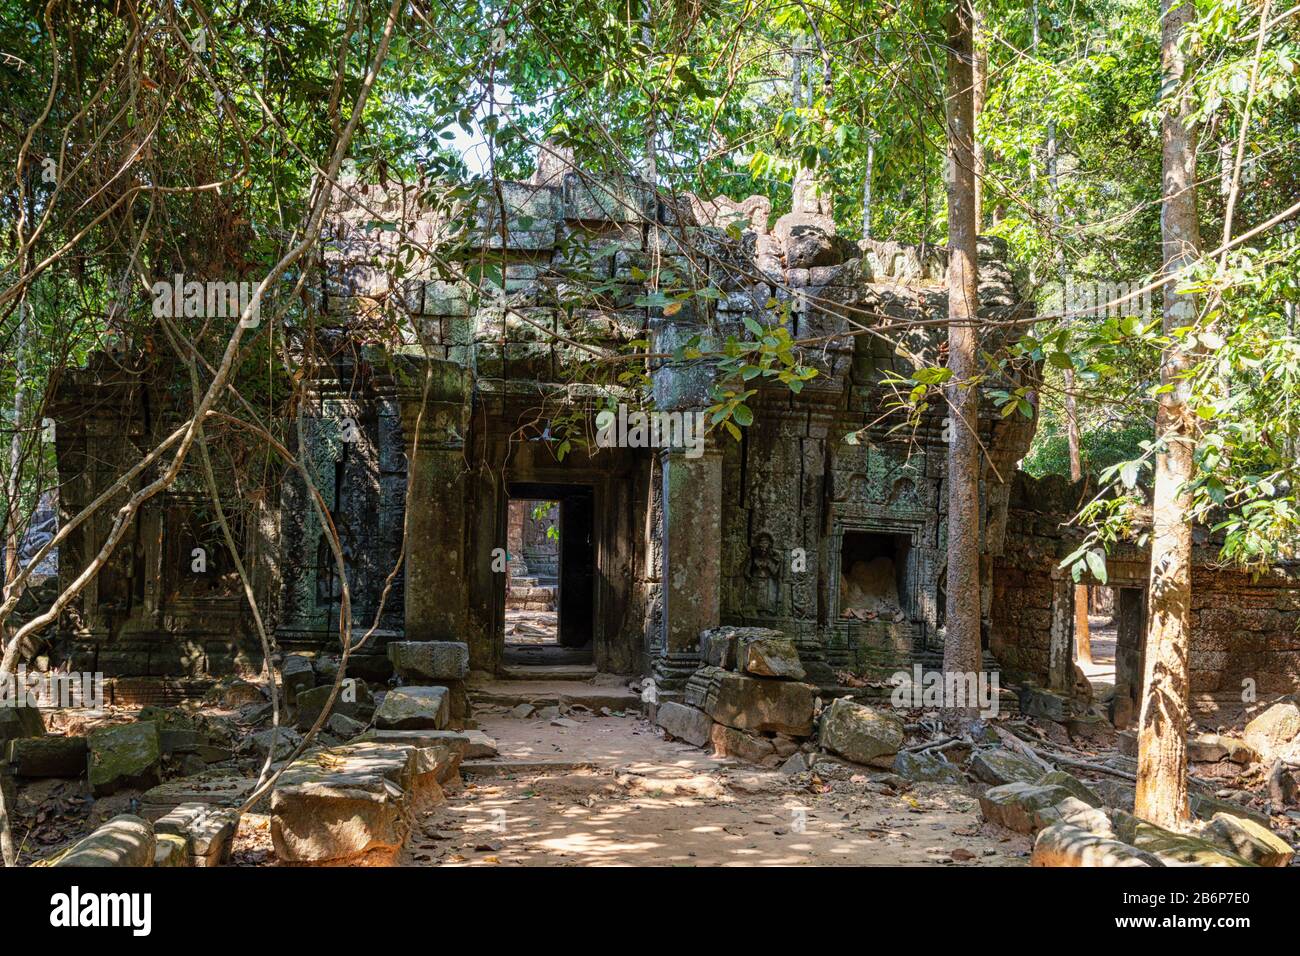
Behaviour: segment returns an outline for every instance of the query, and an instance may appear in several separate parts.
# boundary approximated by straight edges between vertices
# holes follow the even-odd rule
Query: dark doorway
[[[527,571],[519,576],[507,575],[507,595],[503,661],[508,664],[587,664],[593,659],[595,557],[593,491],[589,486],[542,483],[519,483],[508,486],[507,552],[520,555]],[[553,631],[546,631],[548,606],[552,606]],[[514,610],[525,604],[525,614]]]

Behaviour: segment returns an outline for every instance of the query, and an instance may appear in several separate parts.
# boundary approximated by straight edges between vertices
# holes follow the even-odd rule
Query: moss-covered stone
[[[157,724],[149,721],[99,728],[91,732],[88,738],[88,781],[95,796],[103,796],[124,788],[150,788],[160,783],[161,743]]]

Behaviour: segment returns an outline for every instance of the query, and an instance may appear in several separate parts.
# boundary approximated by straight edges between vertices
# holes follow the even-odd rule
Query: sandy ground
[[[1092,653],[1092,664],[1080,664],[1086,676],[1097,690],[1101,684],[1113,685],[1115,680],[1115,653],[1117,632],[1114,621],[1108,616],[1091,615],[1090,620],[1090,645]]]
[[[806,772],[792,777],[713,758],[707,751],[664,740],[644,718],[577,713],[561,718],[568,726],[556,726],[548,719],[513,719],[500,714],[483,714],[481,727],[500,742],[501,758],[487,763],[519,766],[520,771],[485,777],[469,770],[462,786],[449,792],[447,803],[428,813],[411,841],[405,858],[408,865],[526,866],[631,865],[1027,865],[1030,839],[981,823],[975,796],[951,785],[908,784],[889,774],[841,765],[824,777]],[[538,773],[541,761],[556,765]]]

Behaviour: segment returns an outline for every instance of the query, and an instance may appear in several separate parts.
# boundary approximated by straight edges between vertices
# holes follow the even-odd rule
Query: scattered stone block
[[[664,702],[659,704],[656,713],[656,723],[671,736],[685,741],[695,746],[703,746],[710,741],[713,720],[709,715],[698,709],[674,702]]]
[[[313,688],[317,682],[311,659],[298,655],[291,655],[286,657],[281,667],[281,679],[287,701],[291,706],[296,704],[299,693]]]
[[[516,719],[526,719],[532,715],[536,709],[533,704],[521,703],[516,705],[507,712],[509,716]]]
[[[87,772],[87,743],[84,737],[45,736],[20,738],[10,741],[5,749],[6,757],[17,776],[25,778],[79,778]]]
[[[1254,865],[1239,856],[1197,836],[1170,831],[1142,820],[1124,811],[1117,810],[1112,813],[1115,835],[1126,843],[1155,856],[1166,866],[1242,867]]]
[[[469,670],[469,649],[466,643],[442,641],[416,641],[391,642],[387,647],[388,656],[397,674],[407,680],[423,681],[465,680]]]
[[[57,867],[143,867],[154,865],[156,841],[153,827],[147,821],[132,815],[124,814],[113,818],[46,864]]]
[[[191,865],[188,841],[183,837],[172,834],[155,833],[155,853],[153,865],[157,867],[187,867]]]
[[[40,737],[46,733],[43,719],[38,709],[25,706],[0,706],[0,749],[11,740],[23,738]]]
[[[758,732],[783,733],[796,737],[806,737],[812,733],[813,711],[816,687],[800,682],[757,678],[713,667],[701,667],[687,681],[685,702],[706,712],[716,721],[737,729]]]
[[[371,741],[386,743],[398,743],[422,747],[443,746],[452,747],[463,759],[490,759],[498,756],[497,741],[484,732],[476,729],[460,730],[383,730],[371,729],[358,738],[358,742]]]
[[[341,739],[347,740],[357,736],[366,730],[368,724],[342,714],[332,714],[325,725],[330,732]]]
[[[961,769],[947,760],[942,755],[916,752],[899,752],[895,757],[893,766],[894,772],[905,779],[920,782],[946,783],[961,786],[966,785],[966,778]]]
[[[1035,781],[1036,786],[1057,786],[1065,789],[1082,802],[1093,807],[1104,807],[1104,801],[1099,794],[1076,777],[1068,772],[1057,769],[1044,774]]]
[[[267,697],[261,685],[241,678],[225,678],[212,687],[205,696],[205,700],[215,703],[226,709],[234,710],[250,704],[266,703]]]
[[[1292,750],[1300,743],[1300,696],[1291,696],[1278,701],[1270,706],[1247,724],[1243,735],[1245,743],[1258,753],[1264,762],[1270,763]]]
[[[1266,814],[1231,800],[1220,799],[1211,795],[1193,791],[1189,796],[1190,809],[1195,816],[1203,820],[1211,820],[1216,814],[1221,813],[1253,821],[1261,826],[1268,827],[1269,820]]]
[[[1244,766],[1259,760],[1259,755],[1246,742],[1230,736],[1213,734],[1201,734],[1188,740],[1188,759],[1193,762],[1219,762],[1225,760]]]
[[[395,688],[388,692],[374,715],[375,726],[380,729],[443,729],[447,727],[449,716],[449,693],[447,688],[438,686],[418,687],[420,686]]]
[[[257,783],[253,777],[233,776],[226,771],[211,769],[205,773],[161,784],[144,793],[141,798],[141,815],[148,819],[158,819],[176,807],[186,803],[199,802],[216,806],[235,807],[242,805]],[[257,812],[265,812],[270,801],[263,797],[253,809]]]
[[[773,742],[769,739],[735,729],[716,722],[712,727],[710,738],[715,756],[734,758],[747,763],[760,764],[776,761],[777,755]]]
[[[1043,718],[1064,723],[1075,715],[1072,698],[1046,689],[1027,685],[1017,690],[1022,715]]]
[[[1270,867],[1288,867],[1294,856],[1294,850],[1291,845],[1267,828],[1254,821],[1224,813],[1216,813],[1201,834],[1207,840],[1256,865]]]
[[[360,720],[369,720],[375,709],[374,696],[366,683],[358,679],[345,679],[335,699],[330,715],[340,714]],[[323,685],[301,692],[298,696],[296,726],[302,730],[309,729],[314,723],[324,707],[332,689],[332,685]]]
[[[198,802],[190,802],[178,806],[154,822],[155,834],[165,834],[184,839],[194,867],[213,867],[228,862],[240,816],[237,809],[220,807]]]
[[[811,769],[811,764],[809,755],[802,752],[796,752],[785,761],[780,768],[780,772],[788,776],[792,776],[801,773],[805,772]]]
[[[700,636],[700,645],[701,657],[705,665],[719,667],[729,670],[734,670],[736,666],[737,628],[722,627],[703,631]]]
[[[88,753],[88,781],[94,796],[104,796],[128,787],[142,789],[155,786],[160,782],[161,745],[157,724],[152,722],[141,722],[97,728],[90,733],[87,739]]]
[[[302,741],[302,736],[294,728],[283,726],[278,728],[271,728],[255,733],[241,742],[239,749],[241,753],[254,754],[260,758],[265,758],[274,744],[275,751],[272,759],[276,761],[286,759]]]
[[[974,776],[985,783],[996,786],[1015,782],[1030,783],[1036,782],[1045,772],[1043,767],[1024,756],[1005,748],[995,748],[974,753],[969,767]]]
[[[819,742],[822,747],[855,763],[892,769],[895,757],[904,740],[904,722],[896,716],[840,697],[832,702],[830,706],[822,715]]]
[[[987,821],[1017,832],[1031,834],[1049,825],[1062,822],[1095,833],[1110,835],[1111,826],[1106,814],[1076,798],[1067,789],[1057,786],[1037,786],[1019,782],[989,788],[979,799],[982,813]]]
[[[1163,863],[1153,855],[1109,836],[1059,821],[1045,827],[1038,832],[1031,857],[1031,866],[1040,867],[1163,867]]]
[[[806,675],[793,640],[784,636],[765,636],[761,637],[741,636],[737,643],[737,665],[739,670],[754,676],[801,681]]]
[[[282,864],[311,865],[392,865],[418,812],[443,798],[437,778],[456,754],[446,745],[426,748],[391,743],[353,742],[342,747],[305,754],[286,770],[271,797],[271,838],[278,858]]]

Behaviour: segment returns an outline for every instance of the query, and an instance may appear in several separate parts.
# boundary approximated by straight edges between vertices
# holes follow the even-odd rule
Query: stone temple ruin
[[[632,176],[593,175],[549,155],[532,181],[495,183],[489,197],[448,199],[425,184],[358,184],[337,193],[309,279],[308,320],[282,329],[301,366],[295,420],[284,422],[293,467],[233,430],[213,446],[255,486],[223,488],[223,506],[271,641],[283,693],[282,726],[271,729],[259,631],[203,481],[192,470],[142,508],[107,565],[21,656],[34,672],[102,674],[109,711],[87,716],[0,708],[0,745],[17,780],[76,779],[99,801],[138,792],[138,804],[63,852],[58,866],[128,845],[123,863],[217,865],[227,859],[242,813],[266,814],[267,841],[280,864],[393,863],[406,848],[418,816],[458,777],[536,766],[538,740],[509,741],[528,718],[530,735],[582,733],[565,700],[605,719],[645,712],[664,736],[626,729],[614,751],[650,745],[748,764],[856,781],[862,769],[966,789],[966,774],[991,788],[978,799],[985,820],[1038,838],[1033,857],[1050,865],[1161,859],[1222,862],[1204,843],[1159,850],[1132,815],[1133,792],[1104,775],[1086,785],[1010,744],[1001,724],[947,752],[906,741],[921,731],[887,706],[896,672],[939,670],[946,619],[946,418],[937,400],[913,415],[898,399],[891,377],[943,363],[947,306],[945,251],[836,236],[828,198],[811,175],[799,177],[788,213],[755,196],[741,202],[662,195]],[[1066,523],[1088,491],[1059,478],[1036,480],[1016,469],[1033,440],[1036,419],[1002,414],[990,396],[980,408],[982,660],[1001,716],[1021,715],[1072,741],[1119,737],[1124,752],[1139,709],[1148,556],[1130,543],[1107,560],[1116,629],[1113,692],[1100,697],[1074,660],[1075,584],[1061,563],[1080,543]],[[1240,717],[1247,687],[1261,701],[1292,693],[1300,676],[1300,568],[1282,565],[1256,577],[1218,566],[1213,536],[1197,528],[1191,690],[1196,712],[1219,729]],[[82,510],[178,426],[188,383],[164,348],[98,352],[53,389],[59,511],[40,523],[44,535]],[[1255,862],[1286,866],[1292,848],[1233,820],[1257,812],[1213,797],[1209,781],[1296,744],[1300,710],[1274,703],[1237,740],[1217,732],[1191,741],[1202,774],[1192,809],[1222,831],[1218,846]],[[1034,316],[998,242],[980,241],[982,346],[994,352]],[[731,339],[797,339],[813,376],[792,385],[761,376],[743,380],[719,353]],[[38,613],[107,540],[112,501],[60,546],[57,577],[29,590],[15,617]],[[752,419],[736,432],[691,430],[716,402],[715,387],[747,393]],[[335,692],[347,631],[351,685],[335,701],[314,748],[288,760]],[[992,388],[1035,390],[1041,369],[1022,363]],[[262,761],[284,761],[272,793],[251,797]],[[648,410],[660,416],[648,432],[627,423]]]
[[[815,696],[887,697],[892,672],[940,666],[945,602],[945,418],[939,403],[909,421],[882,376],[942,357],[947,300],[944,250],[836,237],[827,198],[808,177],[797,183],[792,210],[775,218],[766,198],[672,201],[636,178],[590,175],[568,165],[546,164],[533,182],[507,182],[464,215],[425,206],[418,186],[357,186],[357,200],[338,199],[313,278],[327,363],[311,369],[300,449],[342,541],[355,635],[375,631],[349,662],[349,673],[378,688],[390,680],[447,687],[447,725],[470,721],[474,682],[540,668],[652,678],[660,723],[677,736],[762,760],[782,757],[812,731]],[[73,670],[103,672],[114,703],[168,703],[262,666],[258,635],[201,485],[176,488],[148,502],[111,561],[31,654]],[[981,492],[984,666],[1002,674],[1003,708],[1129,726],[1137,715],[1147,557],[1131,546],[1109,562],[1118,620],[1115,699],[1087,708],[1072,660],[1074,583],[1059,562],[1078,545],[1066,521],[1084,492],[1060,479],[1035,480],[1018,471],[1036,423],[985,404],[978,427],[987,456]],[[325,680],[340,649],[341,580],[318,513],[297,473],[279,464],[278,493],[247,496],[233,526],[281,656],[310,663],[292,682],[300,695]],[[1300,674],[1300,571],[1285,566],[1258,578],[1215,567],[1213,541],[1199,531],[1192,694],[1199,710],[1239,707],[1244,680],[1262,695],[1291,693]],[[144,356],[100,354],[59,384],[54,407],[62,516],[76,514],[174,426],[175,368]],[[680,447],[602,447],[588,439],[603,401],[641,405],[638,387],[601,370],[635,343],[649,344],[644,384],[657,412],[704,412],[720,368],[691,350],[784,323],[819,373],[799,389],[754,379],[753,420],[738,440],[712,431],[698,456]],[[980,307],[989,349],[1031,311],[994,241],[981,240]],[[544,567],[526,546],[517,502],[553,502],[559,540]],[[522,652],[508,640],[507,608],[535,601],[554,613],[554,636]],[[103,541],[111,519],[101,515],[78,530],[63,549],[58,573],[71,577]],[[393,342],[378,334],[376,318],[396,309],[409,314],[419,335]],[[718,291],[671,304],[646,287],[657,276],[662,282]],[[1039,370],[1027,365],[1009,385],[1032,385]]]

